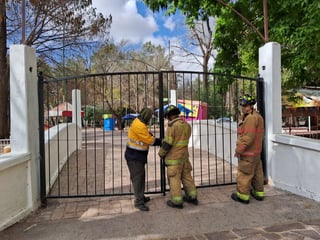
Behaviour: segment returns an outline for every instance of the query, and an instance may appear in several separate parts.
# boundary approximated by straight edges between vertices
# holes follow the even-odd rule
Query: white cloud
[[[183,30],[184,18],[175,16],[164,16],[163,12],[159,13],[152,13],[151,10],[146,9],[142,16],[137,9],[136,2],[141,0],[93,0],[93,6],[97,8],[97,10],[105,15],[112,15],[111,35],[116,44],[123,40],[126,40],[135,45],[141,45],[146,42],[150,41],[155,45],[160,45],[166,47],[169,53],[169,40],[171,43],[171,51],[175,51],[171,64],[174,65],[176,70],[202,71],[201,67],[194,58],[190,56],[186,57],[183,53],[179,52],[178,48],[175,48],[174,45],[178,45],[185,44],[186,36]],[[194,51],[200,51],[200,49],[196,50]]]
[[[139,14],[136,5],[136,0],[93,0],[93,6],[97,8],[99,12],[101,12],[106,15],[112,14],[112,20],[111,35],[115,42],[117,43],[123,40],[127,40],[133,44],[139,44],[154,39],[153,33],[158,30],[158,26],[155,19],[149,11],[145,17]]]
[[[172,31],[175,29],[176,25],[176,24],[173,19],[173,17],[169,17],[165,22],[164,25],[166,28]]]

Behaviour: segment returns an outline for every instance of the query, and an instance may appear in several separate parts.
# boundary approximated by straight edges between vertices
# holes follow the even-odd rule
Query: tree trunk
[[[206,52],[206,53],[203,57],[203,70],[204,74],[203,79],[203,88],[204,90],[208,88],[208,73],[207,75],[208,69],[208,64],[210,56],[210,54],[211,50],[210,52]]]
[[[0,0],[0,139],[5,139],[10,137],[10,126],[9,97],[9,78],[8,69],[7,50],[6,46],[7,42],[6,25],[6,7],[5,0]]]

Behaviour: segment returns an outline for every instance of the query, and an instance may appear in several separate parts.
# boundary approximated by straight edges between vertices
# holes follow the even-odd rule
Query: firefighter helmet
[[[256,102],[255,98],[248,94],[243,95],[245,96],[240,97],[240,105],[242,106],[251,105],[251,106],[255,104]]]
[[[170,116],[179,115],[180,113],[180,112],[179,108],[173,105],[170,105],[170,107],[169,105],[165,111],[164,116],[165,118],[169,118]]]

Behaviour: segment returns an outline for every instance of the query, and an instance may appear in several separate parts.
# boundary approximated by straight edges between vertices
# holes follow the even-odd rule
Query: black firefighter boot
[[[264,199],[264,197],[262,196],[258,196],[254,190],[252,188],[250,192],[250,193],[252,197],[259,201],[263,201]]]
[[[185,201],[192,204],[197,205],[198,205],[198,201],[197,198],[192,198],[184,196],[183,199]]]
[[[235,192],[231,194],[231,197],[234,201],[239,202],[245,204],[249,204],[249,200],[244,200],[238,197],[237,192],[236,194]]]
[[[171,201],[172,200],[168,200],[167,203],[168,206],[174,208],[182,209],[183,208],[183,204],[176,204]]]

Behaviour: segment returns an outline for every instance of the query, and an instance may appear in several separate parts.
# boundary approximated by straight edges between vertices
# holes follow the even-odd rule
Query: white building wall
[[[38,79],[36,69],[36,57],[35,50],[24,45],[14,45],[10,47],[10,89],[11,99],[10,103],[11,107],[11,153],[0,155],[0,193],[2,193],[0,199],[0,231],[22,219],[40,206],[40,171],[38,107]],[[59,169],[62,169],[63,165],[67,159],[77,148],[81,148],[81,112],[80,93],[78,89],[73,92],[73,106],[79,106],[74,112],[73,119],[77,119],[72,123],[66,124],[61,124],[46,131],[45,137],[46,161],[46,185],[49,186],[49,182],[53,183],[58,175]],[[50,154],[50,159],[61,159],[60,167],[53,161],[49,168],[48,155],[49,144],[51,149]],[[55,140],[59,134],[60,141]],[[70,140],[65,145],[66,139]],[[51,137],[51,141],[47,140]]]
[[[259,49],[259,74],[264,79],[265,103],[266,147],[267,175],[270,183],[279,188],[309,198],[320,201],[320,147],[320,141],[289,135],[285,135],[281,134],[282,117],[281,106],[281,51],[279,43],[269,42]]]
[[[46,192],[48,195],[51,186],[53,185],[57,178],[59,173],[62,169],[68,159],[76,150],[81,148],[81,126],[75,123],[62,123],[53,127],[52,127],[45,131],[45,155],[46,177]]]
[[[24,45],[15,45],[10,47],[10,77],[11,137],[11,153],[0,156],[0,190],[1,194],[0,203],[0,230],[22,219],[39,206],[40,193],[39,168],[39,141],[37,83],[37,70],[35,50]]]
[[[272,165],[270,170],[273,184],[279,188],[320,202],[320,141],[293,136],[285,135],[276,135],[270,140],[272,143],[272,150],[270,154]]]
[[[234,150],[236,146],[237,134],[237,124],[236,122],[220,124],[215,122],[215,120],[195,120],[192,124],[192,135],[189,142],[189,147],[201,148],[210,152],[218,157],[227,161],[231,161],[234,165],[238,165],[238,159],[234,155]]]
[[[29,184],[29,169],[31,158],[30,154],[20,154],[8,153],[0,156],[0,191],[1,195],[0,200],[0,231],[22,219],[28,215],[31,211],[29,200],[28,196],[30,191]]]

